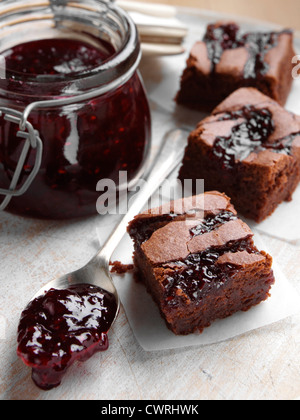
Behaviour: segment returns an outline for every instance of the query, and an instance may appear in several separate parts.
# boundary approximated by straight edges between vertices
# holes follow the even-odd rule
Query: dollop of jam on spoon
[[[32,368],[32,379],[37,386],[44,390],[49,390],[60,385],[62,378],[70,366],[76,361],[84,362],[98,352],[107,350],[109,345],[107,334],[115,318],[117,307],[116,299],[113,295],[96,286],[85,284],[77,284],[63,290],[51,289],[43,295],[33,300],[22,313],[18,331],[18,346],[17,353],[24,363]]]

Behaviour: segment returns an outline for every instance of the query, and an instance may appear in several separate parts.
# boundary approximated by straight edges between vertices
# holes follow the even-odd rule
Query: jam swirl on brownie
[[[257,32],[243,33],[238,25],[232,23],[227,24],[215,25],[213,24],[208,26],[207,31],[204,37],[204,41],[207,45],[208,55],[212,63],[212,70],[215,71],[215,66],[220,62],[223,52],[229,49],[246,48],[249,53],[249,57],[244,69],[244,75],[245,79],[253,78],[253,79],[263,75],[267,72],[269,67],[265,59],[267,53],[278,44],[279,35],[286,33],[291,35],[292,31],[287,30],[280,32]]]
[[[275,126],[272,114],[267,108],[263,109],[258,109],[250,105],[244,107],[240,110],[227,113],[218,119],[218,121],[234,121],[242,119],[244,121],[232,128],[231,134],[226,137],[219,137],[216,139],[212,153],[213,157],[221,160],[225,168],[229,169],[234,167],[237,161],[241,161],[247,158],[253,152],[258,153],[267,149],[277,153],[284,153],[288,155],[292,155],[292,144],[294,139],[300,135],[300,131],[287,136],[272,143],[269,143],[268,140],[275,130]]]

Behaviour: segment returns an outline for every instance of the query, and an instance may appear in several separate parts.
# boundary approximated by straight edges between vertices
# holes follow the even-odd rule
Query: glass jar
[[[96,191],[97,182],[104,179],[112,179],[120,190],[128,186],[120,185],[120,173],[127,172],[127,181],[133,185],[145,171],[151,138],[151,120],[149,106],[143,85],[137,69],[141,55],[140,46],[136,27],[128,15],[112,3],[98,0],[54,0],[50,1],[6,0],[0,4],[0,53],[6,64],[6,76],[0,80],[0,193],[0,200],[6,192],[6,203],[1,205],[11,212],[38,218],[64,219],[89,216],[96,213],[96,203],[100,193]],[[59,61],[53,65],[53,57]]]

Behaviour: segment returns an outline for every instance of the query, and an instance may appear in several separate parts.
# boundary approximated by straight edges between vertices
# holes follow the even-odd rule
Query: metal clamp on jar
[[[125,12],[112,3],[96,0],[48,1],[9,0],[0,5],[0,53],[6,62],[6,77],[0,80],[0,197],[0,210],[6,209],[14,213],[36,217],[61,219],[88,216],[96,213],[96,203],[98,196],[96,185],[102,179],[112,179],[120,190],[123,186],[119,184],[119,172],[126,171],[129,184],[135,183],[143,174],[148,156],[151,138],[151,120],[149,106],[143,85],[137,70],[141,56],[140,46],[136,26]]]

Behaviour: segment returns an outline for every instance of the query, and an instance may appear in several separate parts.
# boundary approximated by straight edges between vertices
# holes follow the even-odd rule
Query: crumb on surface
[[[132,264],[126,264],[128,265],[123,264],[119,261],[114,261],[116,262],[110,262],[111,269],[111,273],[113,273],[121,275],[125,274],[128,272],[133,271],[134,267],[134,265]]]

